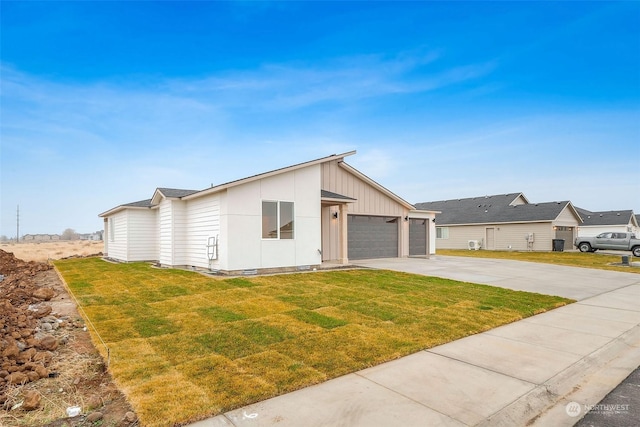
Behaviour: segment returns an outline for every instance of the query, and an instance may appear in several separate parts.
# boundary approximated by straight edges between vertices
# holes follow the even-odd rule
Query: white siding
[[[159,239],[159,262],[164,265],[174,265],[173,260],[173,229],[172,231],[173,223],[172,201],[164,199],[160,202],[158,211]]]
[[[127,261],[149,261],[158,259],[157,238],[156,228],[157,224],[156,215],[157,210],[145,210],[131,209],[127,211],[128,226],[127,227],[128,233],[127,242],[128,240],[127,257]]]
[[[514,206],[518,205],[522,205],[527,204],[527,203],[521,194],[515,200],[510,203],[510,205]]]
[[[269,177],[227,189],[225,205],[221,210],[221,223],[227,225],[228,241],[222,242],[228,252],[225,257],[221,254],[220,265],[222,269],[229,270],[287,267],[321,264],[320,249],[321,248],[320,215],[320,164],[307,167]],[[295,227],[293,240],[282,240],[262,239],[262,200],[285,201],[294,202]]]
[[[203,268],[219,269],[219,260],[213,260],[210,265],[207,253],[207,245],[209,237],[219,237],[220,231],[220,194],[215,194],[188,201],[186,209],[188,220],[186,225],[187,245],[186,249],[187,259],[186,264]]]
[[[579,226],[578,231],[578,236],[583,237],[593,237],[605,232],[628,232],[630,227],[632,230],[630,231],[634,232],[635,227],[624,225],[612,225],[608,226]]]
[[[576,227],[579,225],[578,220],[572,210],[567,206],[562,211],[558,216],[554,222],[554,225],[561,226]]]
[[[173,248],[173,265],[180,266],[184,266],[189,264],[188,259],[188,249],[187,228],[188,214],[187,216],[186,202],[179,200],[171,200],[172,210],[172,217],[173,221],[172,226],[173,228],[172,232],[174,245]]]
[[[128,231],[127,210],[123,210],[113,214],[110,218],[112,228],[109,231],[109,235],[105,237],[109,239],[108,246],[108,256],[111,258],[123,261],[128,261],[127,245]]]

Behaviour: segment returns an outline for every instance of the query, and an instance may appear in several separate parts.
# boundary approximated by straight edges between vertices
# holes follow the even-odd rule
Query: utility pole
[[[17,230],[16,239],[16,243],[19,243],[19,204],[17,207]]]

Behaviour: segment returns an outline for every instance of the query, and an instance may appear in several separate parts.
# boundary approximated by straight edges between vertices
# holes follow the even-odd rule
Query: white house
[[[604,211],[593,212],[580,208],[576,208],[583,221],[578,230],[578,235],[582,237],[592,237],[604,232],[631,232],[637,234],[640,230],[637,217],[632,210]]]
[[[435,253],[435,211],[420,210],[344,162],[344,158],[356,152],[352,151],[282,168],[198,191],[157,188],[151,199],[121,205],[100,214],[104,221],[105,257],[123,261],[155,261],[164,266],[200,268],[227,273],[250,273],[256,271],[279,271],[311,268],[327,261],[348,263],[349,259],[385,257],[427,256]]]

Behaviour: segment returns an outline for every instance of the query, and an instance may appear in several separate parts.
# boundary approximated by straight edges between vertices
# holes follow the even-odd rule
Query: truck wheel
[[[637,247],[632,248],[632,252],[635,257],[640,257],[640,246],[635,246]]]
[[[581,252],[591,252],[592,250],[591,246],[589,243],[583,242],[585,243],[580,243],[578,247]]]

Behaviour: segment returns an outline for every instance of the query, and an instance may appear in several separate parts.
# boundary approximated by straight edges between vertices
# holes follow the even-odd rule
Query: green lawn
[[[97,258],[56,261],[56,266],[110,350],[111,360],[110,369],[118,385],[127,396],[144,426],[167,426],[199,419],[323,381],[479,332],[572,302],[567,299],[448,280],[386,271],[348,270],[243,278],[219,279],[179,270],[156,269],[145,263],[111,264]]]
[[[487,258],[506,259],[563,265],[588,268],[626,272],[640,274],[640,267],[616,265],[614,264],[621,264],[621,256],[626,253],[621,252],[621,255],[613,255],[598,253],[566,252],[532,252],[481,250],[476,251],[464,250],[438,249],[436,254],[441,255]],[[639,261],[640,259],[631,257],[631,261]]]

